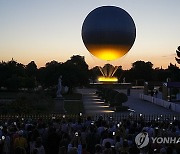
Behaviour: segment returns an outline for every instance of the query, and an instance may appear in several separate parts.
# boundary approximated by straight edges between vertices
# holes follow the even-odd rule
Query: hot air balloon
[[[122,57],[123,56],[129,51],[134,43],[136,36],[136,29],[135,24],[131,16],[124,10],[118,7],[114,6],[102,6],[93,10],[88,14],[83,23],[82,28],[82,39],[84,43],[84,44],[89,52],[96,57],[107,61],[115,60]],[[100,67],[101,72],[103,71],[102,67],[101,69]],[[117,70],[116,66],[114,70]]]

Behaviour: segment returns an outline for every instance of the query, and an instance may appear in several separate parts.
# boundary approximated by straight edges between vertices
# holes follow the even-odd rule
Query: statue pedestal
[[[54,99],[55,105],[54,112],[57,113],[66,113],[65,109],[64,108],[64,98],[62,97],[57,97]]]

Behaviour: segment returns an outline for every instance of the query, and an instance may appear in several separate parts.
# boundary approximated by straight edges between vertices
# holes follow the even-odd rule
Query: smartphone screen
[[[2,136],[2,140],[6,139],[5,138],[5,136]]]
[[[75,134],[76,138],[78,136],[78,132],[76,132]]]

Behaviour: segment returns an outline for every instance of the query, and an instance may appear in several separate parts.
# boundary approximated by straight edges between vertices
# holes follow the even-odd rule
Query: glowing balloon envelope
[[[134,43],[136,36],[136,29],[135,24],[131,16],[124,10],[118,7],[112,6],[103,6],[97,8],[90,12],[86,18],[85,19],[82,28],[82,38],[85,45],[89,52],[95,56],[101,59],[106,60],[114,60],[119,58],[125,55],[131,48]]]

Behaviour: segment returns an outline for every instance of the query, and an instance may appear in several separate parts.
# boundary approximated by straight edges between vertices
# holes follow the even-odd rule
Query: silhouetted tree
[[[125,77],[124,70],[123,71],[122,66],[118,66],[118,68],[114,75],[115,76],[118,78],[119,82],[122,82],[124,77]]]
[[[26,89],[27,88],[31,88],[29,89],[35,88],[36,84],[37,72],[38,68],[37,70],[37,66],[34,61],[31,61],[30,63],[26,65],[25,69],[26,71],[26,76],[27,76],[24,80]]]
[[[25,66],[23,64],[19,63],[18,63],[12,59],[12,60],[7,62],[5,66],[4,64],[6,70],[5,70],[4,74],[5,72],[5,86],[10,90],[19,90],[17,89],[22,88],[23,84],[24,86],[23,80],[20,80],[26,76],[25,71]]]
[[[147,81],[153,80],[152,79],[152,75],[153,67],[152,69],[153,65],[151,62],[137,61],[132,64],[132,68],[130,69],[131,73],[131,78],[134,78],[136,80],[143,79]]]
[[[62,75],[62,71],[61,66],[63,64],[56,61],[52,61],[47,63],[46,64],[45,68],[41,68],[39,72],[38,73],[38,81],[39,79],[41,83],[46,87],[54,86],[57,85],[58,79],[60,75],[61,73]]]
[[[86,62],[85,61],[85,57],[83,56],[78,55],[74,55],[69,59],[71,60],[66,61],[71,63],[72,63],[72,64],[77,66],[78,67],[82,70],[88,71],[86,70],[88,70],[88,66]]]
[[[168,67],[169,79],[170,77],[171,81],[180,81],[180,71],[178,67],[177,68],[176,63],[174,66],[171,62]]]
[[[0,61],[0,87],[5,86],[6,86],[5,83],[5,82],[7,78],[8,73],[7,68],[7,63],[6,63],[2,61],[1,63]]]
[[[30,63],[26,65],[26,72],[29,77],[36,77],[37,70],[37,66],[34,61],[31,61]]]
[[[7,79],[6,80],[6,86],[8,89],[9,90],[14,90],[12,91],[17,90],[20,88],[21,88],[21,84],[22,80],[19,79],[21,78],[16,75],[13,75]]]
[[[37,71],[37,78],[36,78],[39,85],[44,86],[46,81],[45,74],[46,76],[46,68],[44,67],[40,67]]]
[[[73,88],[77,86],[83,86],[88,84],[89,80],[89,75],[88,66],[86,62],[85,61],[84,57],[77,55],[73,56],[72,56],[70,60],[68,60],[64,63],[62,65],[62,77],[63,84],[69,87],[69,93],[72,93]]]
[[[167,78],[171,77],[170,76],[170,74],[168,70],[166,69],[159,68],[161,69],[157,68],[156,68],[153,70],[152,79],[153,81],[157,81],[166,82]]]
[[[88,66],[86,62],[84,57],[79,55],[73,55],[70,59],[63,63],[55,61],[47,62],[45,66],[38,69],[34,61],[32,61],[28,64],[26,66],[13,60],[13,59],[7,62],[0,62],[0,87],[4,86],[11,90],[17,90],[20,88],[33,88],[36,86],[36,82],[45,87],[55,87],[57,84],[59,76],[61,75],[63,76],[62,81],[63,85],[69,87],[70,92],[72,92],[73,88],[77,86],[84,86],[89,83],[89,79],[94,82],[97,78],[97,77],[102,75],[98,67],[98,66],[88,70]],[[118,69],[114,75],[119,78],[121,82],[124,77],[126,78],[126,82],[133,82],[137,80],[148,81],[158,81],[165,82],[167,78],[171,78],[171,81],[180,81],[180,71],[177,66],[170,63],[167,69],[157,68],[153,69],[153,65],[151,62],[137,61],[132,64],[132,68],[128,70],[123,70],[120,65]],[[104,66],[111,68],[110,63]]]
[[[97,66],[93,67],[93,68],[89,70],[89,77],[92,82],[96,82],[96,81],[98,77],[98,76],[102,76],[102,75],[100,71],[98,66]]]
[[[8,77],[12,77],[14,75],[21,76],[25,76],[25,65],[24,65],[20,63],[18,63],[12,59],[12,60],[7,62],[7,67]]]

